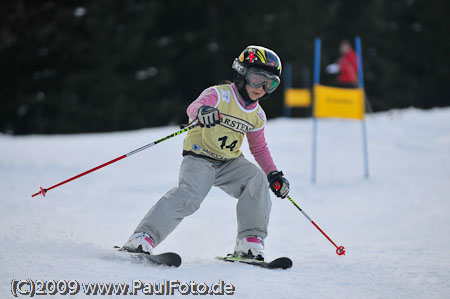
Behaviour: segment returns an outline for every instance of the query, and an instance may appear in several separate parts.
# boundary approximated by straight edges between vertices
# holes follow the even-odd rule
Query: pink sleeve
[[[187,110],[187,114],[191,120],[192,120],[196,119],[198,110],[202,106],[209,106],[216,107],[218,104],[218,95],[216,89],[212,87],[210,87],[202,92],[200,96],[193,102],[188,106]]]
[[[267,174],[273,171],[276,171],[277,169],[274,163],[267,145],[264,134],[264,128],[254,132],[250,132],[246,133],[251,153],[263,171]]]

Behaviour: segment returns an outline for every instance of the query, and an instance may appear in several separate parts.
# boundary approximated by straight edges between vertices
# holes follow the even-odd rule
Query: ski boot
[[[247,258],[254,259],[262,261],[264,260],[264,243],[262,238],[253,236],[249,236],[239,240],[236,245],[234,253],[235,256]]]
[[[142,232],[135,232],[121,248],[125,251],[139,253],[143,253],[151,255],[153,251],[154,245],[154,243],[150,236],[146,233]]]

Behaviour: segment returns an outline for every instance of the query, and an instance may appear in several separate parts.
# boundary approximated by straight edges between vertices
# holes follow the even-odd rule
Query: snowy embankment
[[[46,197],[31,197],[41,186],[47,187],[176,131],[176,126],[121,133],[15,137],[0,135],[0,298],[12,297],[10,288],[12,279],[53,280],[76,280],[80,282],[162,282],[166,279],[187,283],[191,282],[213,284],[222,280],[235,286],[235,298],[450,298],[450,108],[427,111],[410,109],[367,116],[370,170],[370,180],[363,179],[360,126],[358,122],[337,120],[320,120],[318,130],[318,180],[316,184],[310,183],[311,165],[311,120],[279,119],[268,121],[266,136],[275,162],[290,181],[292,197],[337,244],[346,246],[346,256],[337,256],[333,245],[320,234],[289,201],[272,197],[273,204],[269,235],[266,241],[266,255],[269,260],[278,256],[290,256],[294,262],[293,269],[272,271],[243,265],[227,264],[213,258],[233,251],[236,229],[235,200],[214,187],[198,212],[184,220],[155,252],[176,251],[184,258],[181,268],[161,268],[133,263],[129,257],[111,250],[113,245],[122,245],[146,212],[163,194],[177,183],[183,136],[175,137],[148,150],[50,191]],[[253,161],[245,143],[244,154]]]

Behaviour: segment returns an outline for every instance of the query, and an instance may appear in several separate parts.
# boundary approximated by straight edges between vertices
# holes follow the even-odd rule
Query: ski
[[[179,267],[181,265],[182,261],[181,257],[176,253],[171,252],[167,252],[159,254],[155,254],[149,255],[150,254],[131,252],[126,250],[121,247],[117,246],[113,246],[115,250],[123,252],[128,253],[134,258],[140,261],[145,261],[149,262],[154,265],[158,265]]]
[[[250,258],[240,257],[230,254],[225,257],[216,257],[216,259],[228,262],[235,262],[252,265],[269,269],[286,269],[291,268],[293,263],[291,259],[287,257],[282,257],[275,259],[271,262],[267,262],[260,260]]]

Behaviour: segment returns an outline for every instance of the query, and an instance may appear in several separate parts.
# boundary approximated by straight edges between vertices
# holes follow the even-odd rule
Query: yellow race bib
[[[220,112],[222,116],[222,120],[220,124],[210,128],[202,127],[197,127],[188,132],[184,142],[183,150],[189,152],[222,161],[237,158],[243,153],[240,150],[244,137],[247,132],[254,132],[264,128],[266,119],[265,113],[259,104],[252,110],[247,110],[239,103],[238,98],[230,84],[211,87],[217,92],[218,100],[216,107]]]

